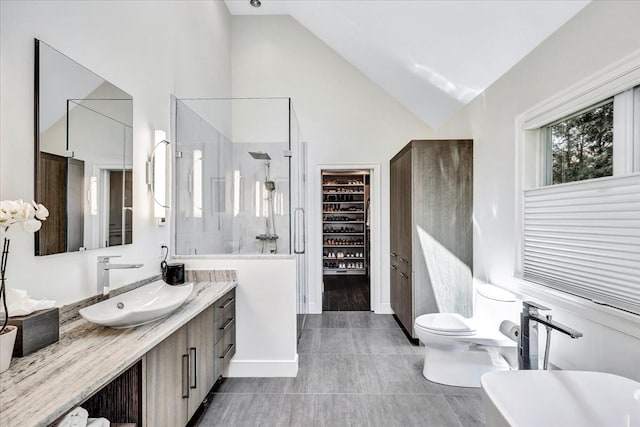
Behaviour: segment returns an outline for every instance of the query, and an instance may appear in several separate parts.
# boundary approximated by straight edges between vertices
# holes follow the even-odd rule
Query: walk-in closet
[[[370,170],[322,170],[322,208],[323,258],[323,311],[366,311],[370,309],[370,223]]]

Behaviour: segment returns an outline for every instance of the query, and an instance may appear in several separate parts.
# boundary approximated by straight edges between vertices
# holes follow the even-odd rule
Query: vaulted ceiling
[[[437,128],[489,86],[584,7],[588,0],[565,0],[543,1],[506,0],[496,1],[476,0],[464,1],[408,0],[319,0],[263,0],[260,8],[251,7],[248,0],[226,0],[227,7],[232,15],[290,15],[433,128]]]

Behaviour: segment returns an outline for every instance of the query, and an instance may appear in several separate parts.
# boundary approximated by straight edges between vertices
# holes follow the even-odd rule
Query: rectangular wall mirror
[[[133,99],[130,95],[98,75],[36,38],[35,43],[35,200],[49,208],[50,216],[36,236],[35,255],[46,255],[107,247],[132,243],[133,230],[132,169],[132,143]]]

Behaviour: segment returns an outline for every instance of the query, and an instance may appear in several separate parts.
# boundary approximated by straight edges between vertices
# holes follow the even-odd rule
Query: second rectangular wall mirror
[[[132,141],[133,99],[130,95],[98,75],[36,38],[35,50],[35,199],[50,210],[50,220],[36,235],[35,255],[45,255],[115,246],[132,243],[133,228],[132,175],[133,152]]]

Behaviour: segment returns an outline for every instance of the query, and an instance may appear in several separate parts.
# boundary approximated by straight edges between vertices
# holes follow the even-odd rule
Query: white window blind
[[[532,189],[524,191],[524,224],[523,275],[525,279],[595,301],[640,314],[640,174],[617,176]]]

